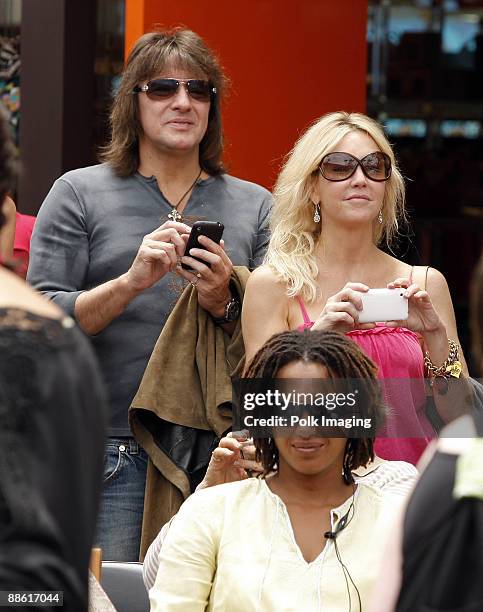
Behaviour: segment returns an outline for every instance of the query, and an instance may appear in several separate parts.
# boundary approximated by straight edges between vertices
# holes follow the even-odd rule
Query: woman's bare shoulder
[[[3,203],[3,207],[2,211],[6,218],[9,219],[12,217],[15,217],[16,213],[16,206],[12,198],[8,196],[6,196],[4,201]]]
[[[0,268],[0,308],[18,308],[44,317],[60,319],[65,315],[61,309],[56,305],[31,288],[21,279],[11,272]]]
[[[395,277],[406,278],[410,278],[413,282],[417,284],[422,288],[439,291],[447,289],[447,283],[445,277],[439,270],[427,265],[410,265],[388,254],[384,254],[385,260],[385,264]]]
[[[390,276],[396,278],[410,278],[413,266],[409,265],[393,256],[392,256],[384,252],[383,257],[384,266],[386,270],[390,271]]]
[[[428,267],[424,267],[425,272],[427,269],[427,287],[441,291],[448,291],[448,285],[445,277],[442,272],[432,267],[426,266]]]
[[[439,270],[427,265],[416,265],[409,268],[412,270],[412,281],[422,289],[427,290],[431,295],[438,294],[448,294],[448,287],[447,282],[443,274]]]
[[[286,285],[277,275],[269,265],[262,265],[254,270],[250,276],[247,285],[247,290],[268,293],[279,296],[286,295]]]

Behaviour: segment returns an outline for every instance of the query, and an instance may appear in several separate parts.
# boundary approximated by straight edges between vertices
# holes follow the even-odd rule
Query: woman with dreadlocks
[[[269,439],[255,439],[256,454],[264,469],[262,476],[212,487],[195,492],[183,505],[172,521],[159,556],[160,563],[155,584],[150,593],[151,611],[179,611],[229,610],[233,612],[296,610],[359,611],[365,608],[378,570],[381,550],[396,498],[370,486],[355,483],[351,472],[373,459],[373,438],[321,437],[319,430],[298,428],[283,433],[276,428]],[[257,352],[246,371],[247,379],[364,379],[374,384],[367,384],[362,412],[376,425],[384,419],[384,410],[376,380],[376,367],[355,344],[337,332],[292,332],[275,335]]]
[[[295,145],[278,178],[274,191],[274,204],[271,221],[271,237],[264,265],[255,270],[247,284],[244,300],[242,321],[247,361],[271,335],[287,329],[336,330],[345,333],[362,348],[378,367],[378,376],[384,379],[389,404],[393,410],[388,418],[386,434],[375,442],[377,454],[386,459],[401,459],[415,464],[435,431],[425,413],[427,401],[424,378],[438,379],[431,390],[437,410],[443,421],[452,420],[462,405],[448,389],[448,381],[467,373],[464,359],[460,349],[452,303],[447,284],[442,274],[433,268],[418,266],[412,267],[384,252],[380,247],[385,241],[389,248],[401,222],[405,220],[404,203],[404,183],[391,147],[380,126],[367,116],[356,113],[335,112],[324,116],[311,126]],[[408,302],[409,314],[408,319],[365,324],[358,322],[364,295],[370,288],[401,288]],[[452,384],[452,390],[464,389],[464,384]]]

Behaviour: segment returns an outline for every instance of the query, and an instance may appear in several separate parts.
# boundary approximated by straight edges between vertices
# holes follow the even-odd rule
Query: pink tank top
[[[418,335],[404,327],[390,328],[382,324],[376,324],[375,328],[367,330],[355,330],[345,334],[357,343],[367,356],[371,358],[378,367],[378,377],[382,379],[402,379],[385,385],[385,400],[390,409],[383,435],[377,438],[375,444],[375,451],[381,458],[391,460],[402,460],[416,464],[430,440],[435,437],[435,433],[425,414],[426,398],[424,382],[424,367],[422,353]],[[301,331],[312,328],[313,324],[301,297],[297,296],[304,322],[297,328]]]

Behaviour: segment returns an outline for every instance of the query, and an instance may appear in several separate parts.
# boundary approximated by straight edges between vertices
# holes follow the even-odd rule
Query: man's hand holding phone
[[[191,229],[187,224],[171,221],[167,221],[155,230],[144,237],[131,267],[124,276],[127,285],[134,294],[139,293],[150,287],[158,281],[167,273],[176,269],[178,260],[184,253]]]
[[[200,234],[197,239],[199,247],[190,248],[181,259],[181,263],[190,268],[190,271],[178,266],[177,273],[190,282],[198,290],[198,303],[214,317],[223,317],[226,305],[230,299],[229,284],[233,267],[232,263],[224,249],[224,241],[216,242],[206,235]],[[196,223],[191,230],[196,232]],[[196,222],[201,224],[204,222]]]

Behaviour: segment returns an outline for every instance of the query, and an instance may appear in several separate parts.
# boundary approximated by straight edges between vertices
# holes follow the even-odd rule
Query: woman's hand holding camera
[[[411,285],[409,278],[398,278],[387,285],[388,290],[401,287],[406,289],[404,295],[408,300],[408,316],[407,320],[401,321],[389,321],[385,323],[389,327],[405,327],[424,336],[428,334],[441,334],[446,336],[446,328],[438,313],[435,309],[432,301],[427,291],[421,290],[417,284],[413,283]]]
[[[361,283],[355,283],[349,282],[336,294],[328,299],[322,312],[311,329],[324,330],[329,329],[344,333],[356,329],[369,329],[374,327],[375,323],[358,324],[359,314],[363,307],[361,295],[369,290],[368,286]],[[408,318],[404,320],[390,320],[385,322],[388,327],[405,327],[424,336],[437,334],[446,335],[444,323],[437,312],[427,291],[422,291],[417,284],[412,283],[406,278],[398,278],[387,285],[387,289],[405,288],[404,297],[408,299]]]
[[[363,307],[361,295],[369,290],[367,284],[348,282],[338,293],[328,298],[324,308],[312,327],[313,330],[329,330],[338,331],[343,333],[357,329],[369,329],[375,327],[374,323],[358,324],[359,313]]]

